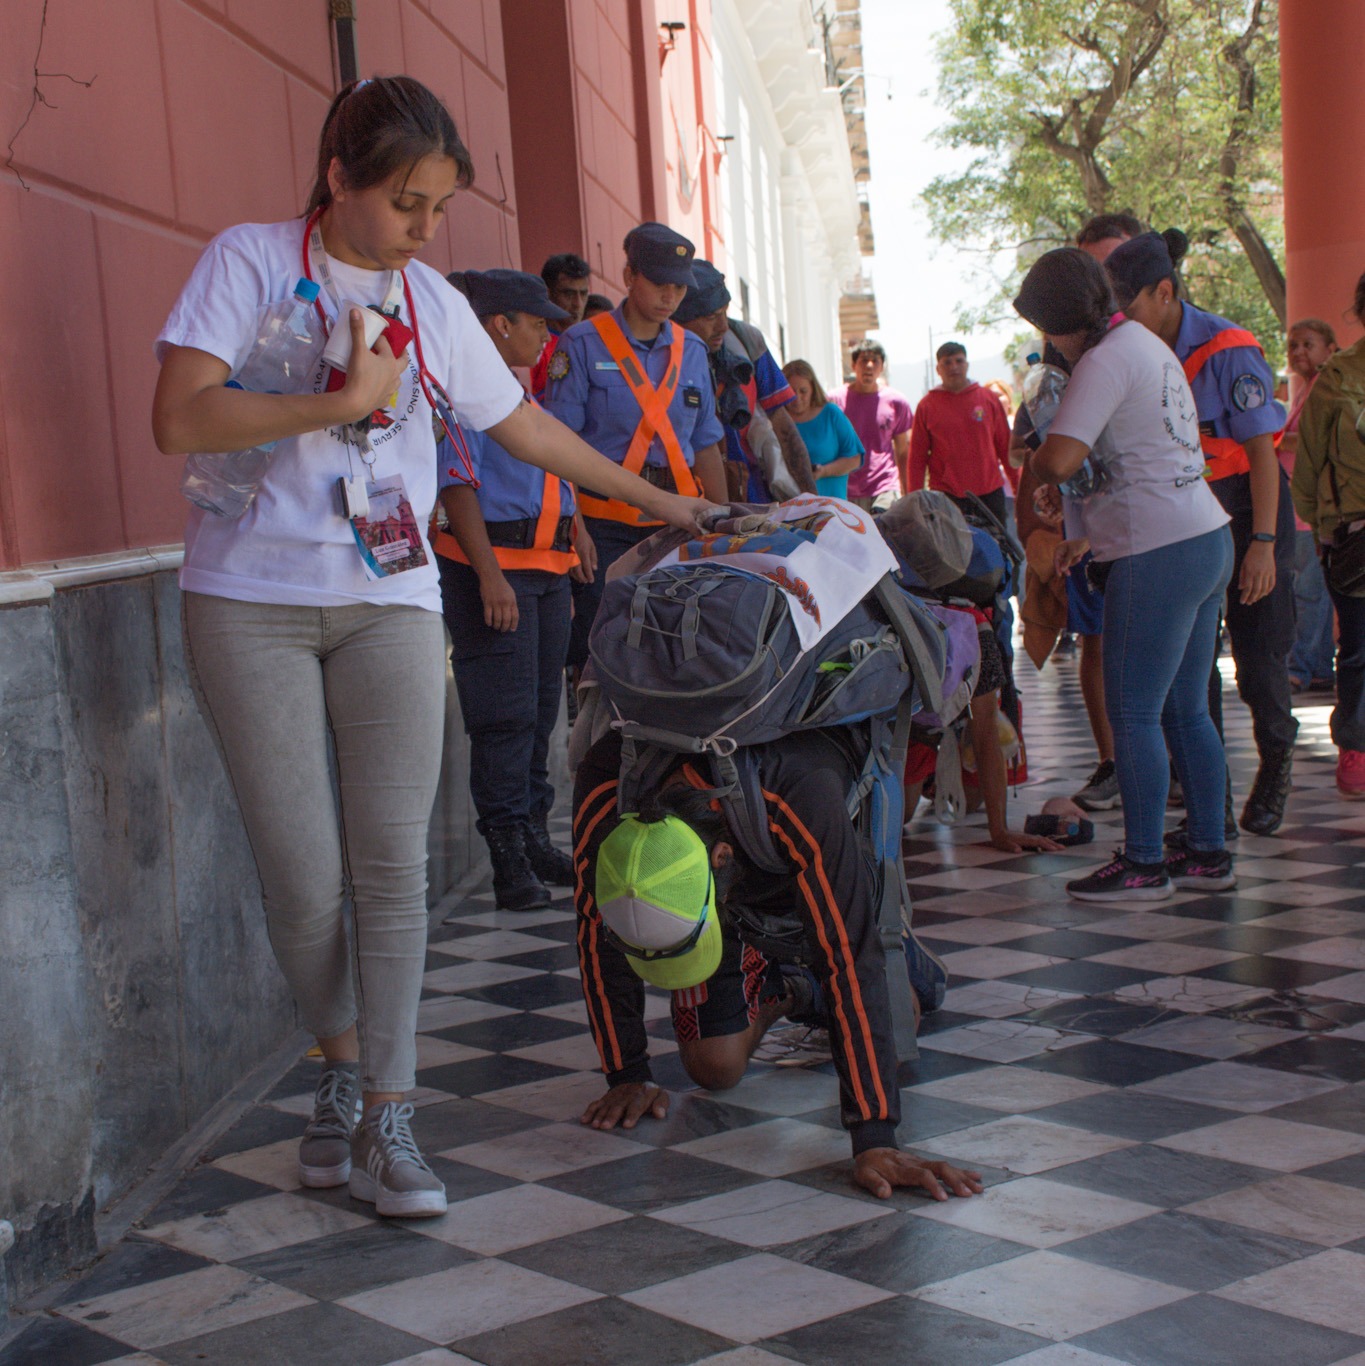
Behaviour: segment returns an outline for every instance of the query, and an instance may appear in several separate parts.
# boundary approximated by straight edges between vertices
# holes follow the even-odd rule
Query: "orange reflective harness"
[[[531,545],[524,548],[492,546],[494,557],[503,570],[537,570],[558,574],[566,573],[580,563],[577,552],[572,549],[566,551],[554,549],[555,536],[561,517],[560,478],[546,469],[543,473],[540,510],[537,516]],[[461,564],[471,563],[454,535],[450,530],[437,530],[431,540],[432,548],[436,553]],[[532,396],[528,401],[540,406]]]
[[[696,497],[700,490],[667,413],[680,381],[685,339],[685,330],[675,324],[665,373],[657,388],[651,384],[638,360],[634,349],[612,313],[596,315],[591,321],[641,409],[641,417],[621,464],[630,473],[640,475],[655,435],[662,443],[676,491],[683,496]],[[663,525],[645,518],[638,509],[616,499],[604,498],[580,490],[580,505],[585,515],[638,527]]]
[[[1250,462],[1245,446],[1231,438],[1206,435],[1201,422],[1201,445],[1207,460],[1206,479],[1211,482],[1237,474],[1250,472]],[[1248,347],[1260,352],[1262,348],[1255,336],[1248,331],[1237,328],[1227,328],[1191,352],[1182,363],[1186,377],[1191,385],[1213,355],[1229,349]]]

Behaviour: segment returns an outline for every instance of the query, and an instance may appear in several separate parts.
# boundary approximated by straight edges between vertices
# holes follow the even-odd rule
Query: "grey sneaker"
[[[417,1147],[409,1126],[414,1106],[405,1103],[387,1102],[370,1106],[355,1129],[351,1144],[352,1165],[348,1185],[353,1198],[374,1204],[379,1215],[389,1217],[424,1217],[444,1214],[448,1208],[444,1185],[428,1166]]]
[[[1114,760],[1105,760],[1100,762],[1084,786],[1074,797],[1076,804],[1086,811],[1101,811],[1113,809],[1121,802]]]
[[[300,1145],[298,1157],[299,1177],[302,1186],[310,1188],[330,1188],[346,1184],[351,1172],[351,1136],[359,1114],[361,1098],[358,1064],[342,1064],[328,1066],[321,1075],[315,1094],[313,1114]]]

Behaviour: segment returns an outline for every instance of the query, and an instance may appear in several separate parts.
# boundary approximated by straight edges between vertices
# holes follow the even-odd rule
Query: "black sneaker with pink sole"
[[[1128,858],[1124,851],[1118,850],[1111,862],[1085,878],[1066,883],[1067,893],[1076,900],[1102,902],[1157,901],[1169,899],[1175,893],[1165,863],[1139,863]]]
[[[1183,889],[1214,891],[1227,890],[1235,886],[1237,880],[1233,865],[1232,855],[1226,849],[1215,851],[1196,851],[1185,847],[1167,854],[1165,863],[1167,874],[1174,886]]]

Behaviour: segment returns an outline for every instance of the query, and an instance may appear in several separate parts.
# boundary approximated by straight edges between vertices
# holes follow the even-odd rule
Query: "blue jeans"
[[[1185,794],[1191,847],[1202,852],[1224,848],[1225,755],[1208,708],[1208,681],[1213,661],[1218,616],[1233,568],[1233,542],[1226,526],[1203,535],[1113,562],[1104,593],[1103,659],[1106,706],[1114,734],[1117,775],[1124,810],[1126,855],[1139,863],[1156,863],[1162,860],[1163,823],[1169,784],[1168,747]]]
[[[570,629],[569,575],[535,570],[507,570],[506,577],[516,596],[519,619],[515,631],[499,632],[485,625],[478,577],[469,566],[438,556],[445,618],[451,634],[453,667],[465,728],[470,738],[470,789],[481,835],[491,828],[524,822],[543,823],[556,797],[548,776],[549,743],[563,697],[563,673]]]
[[[1333,606],[1326,585],[1319,556],[1316,535],[1311,529],[1295,531],[1295,571],[1293,589],[1297,619],[1295,639],[1289,662],[1290,674],[1306,683],[1315,680],[1331,680],[1334,670],[1335,644],[1333,632]]]

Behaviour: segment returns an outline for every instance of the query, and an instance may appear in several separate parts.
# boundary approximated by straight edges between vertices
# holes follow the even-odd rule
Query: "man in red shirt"
[[[928,475],[928,486],[961,501],[968,493],[977,495],[1003,523],[1006,519],[1005,473],[1010,443],[1010,426],[998,395],[969,378],[966,349],[958,342],[946,342],[936,351],[936,369],[942,383],[920,399],[910,437],[908,486],[911,491],[923,487]]]

